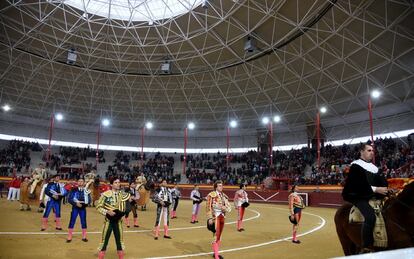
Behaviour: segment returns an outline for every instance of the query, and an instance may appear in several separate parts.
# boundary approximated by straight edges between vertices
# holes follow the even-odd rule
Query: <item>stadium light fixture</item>
[[[61,121],[62,121],[64,117],[62,113],[57,113],[55,116],[56,120]]]
[[[379,98],[381,94],[382,93],[378,90],[376,89],[371,92],[371,97],[375,99]]]
[[[326,113],[327,112],[327,108],[324,106],[320,108],[320,112],[322,113]]]
[[[189,122],[191,123],[188,123],[188,127],[191,131],[192,130],[195,128],[195,124],[193,122]]]
[[[2,106],[2,109],[6,112],[10,111],[11,109],[11,107],[7,104],[6,104]]]
[[[147,122],[145,125],[147,129],[152,129],[153,127],[153,123],[151,122]]]
[[[268,124],[269,122],[269,118],[267,117],[263,117],[262,120],[263,125],[264,124]]]
[[[279,123],[281,121],[281,117],[277,115],[275,116],[274,116],[273,120],[275,123]]]
[[[230,127],[235,128],[236,128],[238,124],[237,121],[233,120],[230,122]]]
[[[106,127],[110,125],[110,120],[105,118],[105,119],[102,120],[102,125]]]

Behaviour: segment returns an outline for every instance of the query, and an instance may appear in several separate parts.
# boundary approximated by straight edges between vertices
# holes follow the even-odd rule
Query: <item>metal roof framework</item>
[[[228,0],[207,1],[207,8],[198,6],[180,15],[151,21],[117,20],[92,14],[68,5],[63,1],[7,1],[0,2],[0,69],[1,103],[10,103],[15,114],[46,121],[52,112],[63,112],[67,121],[75,124],[96,125],[102,116],[111,118],[114,126],[120,128],[141,128],[147,120],[152,120],[159,130],[180,130],[191,120],[195,121],[198,129],[217,130],[227,126],[229,119],[237,119],[240,127],[246,130],[256,130],[262,116],[279,115],[287,132],[313,122],[318,108],[324,104],[329,112],[321,118],[324,125],[346,127],[355,122],[367,120],[366,110],[369,91],[377,88],[383,93],[380,99],[374,102],[374,109],[392,105],[392,110],[374,115],[376,120],[395,118],[414,115],[414,62],[414,10],[412,1],[393,0],[367,1],[340,0],[336,1]],[[77,59],[74,65],[67,64],[68,51],[71,47],[76,51]],[[171,74],[163,74],[159,66],[166,61],[172,62]],[[248,36],[254,44],[254,50],[250,52],[244,49]]]

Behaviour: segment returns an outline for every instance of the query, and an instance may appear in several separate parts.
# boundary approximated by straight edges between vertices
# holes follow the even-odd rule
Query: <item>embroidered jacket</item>
[[[125,212],[126,208],[126,201],[128,201],[130,197],[130,194],[122,191],[121,190],[116,192],[112,190],[108,190],[108,191],[103,192],[100,198],[96,207],[99,213],[103,215],[107,214],[108,210],[118,210],[122,212]]]
[[[289,208],[292,215],[294,212],[294,208],[298,208],[302,209],[305,208],[305,205],[303,200],[302,197],[295,192],[294,192],[290,194],[288,198],[289,204]]]
[[[170,190],[166,187],[160,187],[156,192],[152,199],[153,201],[154,202],[161,206],[161,201],[163,201],[164,202],[164,206],[170,206],[168,205],[172,204],[172,198]]]
[[[210,192],[207,196],[207,201],[206,206],[207,218],[215,218],[220,215],[226,216],[225,215],[225,214],[230,212],[231,210],[231,206],[228,200],[228,198],[225,194],[221,192],[213,191],[214,192]]]
[[[246,191],[242,189],[238,189],[240,190],[236,191],[234,198],[234,203],[235,207],[239,207],[245,202],[249,202],[248,197],[248,195]]]
[[[91,201],[91,194],[90,196],[91,191],[85,188],[75,188],[70,191],[68,198],[68,202],[75,207],[77,202],[81,203],[85,208]]]
[[[45,194],[51,199],[59,201],[64,197],[67,193],[66,189],[64,188],[64,184],[57,182],[51,182],[49,183],[48,183],[46,188],[45,190]],[[58,198],[56,199],[52,196],[54,195],[58,195]]]
[[[172,188],[174,189],[170,189],[170,193],[171,193],[173,199],[181,198],[181,193],[178,188]]]

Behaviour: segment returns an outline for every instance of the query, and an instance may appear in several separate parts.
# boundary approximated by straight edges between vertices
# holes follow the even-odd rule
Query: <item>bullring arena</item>
[[[228,217],[223,240],[225,244],[222,249],[222,255],[227,258],[273,258],[277,257],[292,258],[299,256],[309,258],[327,258],[342,255],[340,244],[336,236],[333,220],[335,209],[329,208],[306,208],[300,233],[301,247],[291,243],[291,225],[287,219],[288,211],[286,205],[263,203],[253,203],[246,212],[245,232],[236,232],[235,223],[237,212],[230,213]],[[20,212],[16,203],[12,203],[2,200],[1,205],[2,209],[1,216],[0,234],[2,258],[39,258],[46,255],[51,258],[93,258],[97,256],[97,245],[100,241],[103,218],[94,208],[88,208],[88,222],[89,242],[85,244],[80,239],[80,228],[70,244],[65,243],[67,231],[55,231],[53,223],[47,232],[39,232],[40,214],[34,211]],[[188,257],[211,258],[210,244],[212,239],[211,233],[207,231],[205,225],[206,219],[203,207],[198,225],[190,224],[191,212],[190,202],[186,200],[179,205],[177,219],[171,219],[171,240],[153,240],[152,230],[155,216],[154,205],[150,204],[146,211],[139,211],[139,228],[124,228],[124,236],[126,248],[126,258],[184,258]],[[108,258],[116,258],[113,240],[111,240],[107,254]],[[65,226],[69,218],[69,206],[63,206],[63,216]],[[327,245],[321,250],[316,248],[322,243]],[[20,249],[21,245],[28,249]]]
[[[414,258],[414,105],[414,8],[412,1],[397,0],[138,0],[5,0],[0,5],[0,258],[262,258],[330,258],[363,253],[359,258]],[[364,217],[350,216],[351,202],[359,207]],[[101,233],[110,234],[107,250]],[[123,215],[131,209],[128,220]],[[70,224],[77,217],[75,227]]]

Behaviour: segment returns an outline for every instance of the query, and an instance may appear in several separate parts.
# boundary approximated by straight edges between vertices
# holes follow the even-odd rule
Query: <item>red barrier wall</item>
[[[301,186],[301,193],[308,193],[308,206],[325,207],[339,207],[343,202],[342,196],[340,191],[308,191],[305,186]],[[253,186],[249,186],[247,190],[248,196],[250,201],[255,202],[263,203],[284,204],[288,203],[287,199],[288,199],[289,192],[284,190],[273,190],[275,191],[267,190],[269,191],[255,190]],[[191,191],[192,191],[193,185],[180,185],[180,189],[183,199],[189,199]],[[224,186],[224,193],[232,200],[233,200],[235,192],[240,188],[237,186]],[[209,192],[212,191],[212,186],[205,185],[201,185],[200,191],[203,197],[206,197]],[[4,181],[6,184],[12,179],[9,177],[0,177],[0,181]]]
[[[340,192],[308,192],[308,206],[327,207],[338,207],[342,205],[343,201],[342,197]],[[247,190],[248,196],[250,201],[254,202],[265,203],[273,203],[288,204],[289,191],[261,191]],[[187,199],[190,197],[191,189],[185,188],[180,189],[182,196],[182,198]],[[237,189],[232,190],[224,189],[224,193],[232,200]],[[204,190],[200,190],[203,197],[206,197],[210,190]]]

